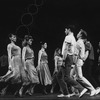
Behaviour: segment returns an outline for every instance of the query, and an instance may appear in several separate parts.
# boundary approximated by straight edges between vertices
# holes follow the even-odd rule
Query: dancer
[[[90,82],[83,76],[82,67],[87,57],[87,54],[85,54],[85,47],[84,42],[87,36],[87,33],[83,30],[81,29],[77,35],[77,40],[78,38],[76,45],[77,53],[78,53],[77,57],[76,68],[77,79],[79,83],[80,83],[86,88],[89,90],[90,90],[90,96],[94,96],[96,92],[95,88],[94,88]]]
[[[54,89],[55,85],[56,87],[57,81],[57,73],[59,72],[61,65],[62,67],[63,61],[61,53],[61,49],[59,48],[58,47],[55,51],[54,55],[55,67],[53,74],[52,80],[52,84],[51,93],[53,93]],[[60,93],[62,91],[60,87]]]
[[[46,90],[46,86],[49,85],[53,84],[52,83],[51,75],[49,70],[48,63],[48,56],[45,50],[46,48],[47,50],[47,43],[44,43],[42,46],[40,52],[39,50],[38,59],[38,64],[37,68],[39,75],[41,85],[42,83],[43,89],[43,94],[47,94]]]
[[[99,85],[100,83],[100,41],[99,41],[97,49],[97,56],[98,54],[97,59],[97,64],[96,75],[96,79]]]
[[[83,66],[83,74],[87,76],[84,76],[90,81],[95,88],[99,87],[98,86],[98,85],[94,78],[92,74],[93,74],[93,70],[96,70],[93,68],[96,68],[92,65],[94,65],[94,50],[92,45],[90,41],[86,39],[85,40],[84,42],[85,46],[85,52],[86,56],[87,56]]]
[[[98,44],[97,54],[98,52],[98,66],[100,66],[100,41]]]
[[[0,61],[1,67],[5,67],[8,66],[8,56],[7,55],[3,55],[0,57]]]
[[[76,81],[70,76],[71,67],[73,64],[73,57],[76,44],[76,41],[73,33],[69,27],[69,29],[65,28],[65,32],[66,36],[64,41],[63,44],[62,51],[63,59],[65,63],[65,66],[62,66],[57,76],[59,84],[62,89],[63,93],[57,96],[60,97],[70,97],[71,95],[69,93],[67,86],[67,84],[69,84],[74,87],[78,89],[79,91],[79,97],[83,96],[83,95],[87,90],[87,89],[83,87]]]
[[[8,65],[9,63],[8,72],[6,73],[7,74],[1,77],[1,78],[5,83],[9,83],[4,90],[5,90],[5,94],[7,89],[7,88],[10,83],[9,82],[10,80],[11,84],[19,84],[21,83],[20,74],[20,69],[22,65],[21,62],[21,48],[15,44],[15,43],[17,39],[16,35],[12,34],[11,35],[10,33],[9,38],[11,42],[12,43],[8,44],[7,48],[8,54]],[[20,87],[19,85],[18,85],[17,91]]]
[[[28,93],[30,95],[32,95],[34,90],[34,87],[37,86],[35,85],[39,83],[38,74],[36,69],[34,65],[34,52],[31,47],[33,39],[32,36],[28,35],[25,35],[23,45],[22,56],[22,60],[23,64],[26,74],[25,75],[27,75],[27,76],[25,80],[23,79],[23,86],[21,88],[19,93],[20,93],[21,96],[24,88],[25,87],[28,85],[30,85],[29,89],[25,92]],[[22,71],[23,76],[21,77],[24,78],[25,78],[23,73]],[[26,79],[29,78],[28,79],[28,83]]]

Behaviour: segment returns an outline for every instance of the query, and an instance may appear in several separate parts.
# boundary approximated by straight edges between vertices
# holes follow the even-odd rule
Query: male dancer
[[[87,33],[83,30],[81,29],[77,35],[77,39],[78,39],[76,44],[76,48],[78,52],[76,65],[76,69],[77,79],[79,83],[80,83],[89,90],[90,90],[90,96],[92,96],[96,94],[96,90],[95,89],[89,81],[83,76],[82,67],[84,63],[87,58],[88,55],[86,51],[85,53],[85,47],[84,43],[86,39],[87,35]]]
[[[65,32],[66,36],[64,41],[63,44],[62,51],[63,59],[65,63],[65,65],[61,67],[60,71],[59,71],[57,76],[58,80],[58,82],[60,86],[62,89],[63,93],[57,96],[60,97],[68,97],[72,96],[70,95],[67,87],[67,83],[71,85],[79,90],[79,97],[83,96],[83,95],[87,90],[87,89],[83,87],[76,81],[70,76],[71,67],[73,64],[73,57],[76,44],[76,39],[75,41],[74,33],[70,30],[72,29],[67,29],[66,27]]]

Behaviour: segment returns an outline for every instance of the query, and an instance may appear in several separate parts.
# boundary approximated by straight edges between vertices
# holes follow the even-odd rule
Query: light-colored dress
[[[14,44],[8,44],[8,47],[6,48],[11,48],[11,71],[8,70],[7,74],[2,77],[6,80],[4,81],[6,81],[10,79],[11,79],[12,84],[13,83],[17,83],[21,82],[20,73],[20,69],[22,65],[21,60],[21,48],[18,46]]]
[[[38,73],[39,71],[39,76],[41,84],[47,86],[45,85],[49,85],[52,84],[52,80],[51,76],[48,65],[48,60],[47,53],[45,51],[41,50],[40,49],[39,54],[41,54],[40,59],[40,65],[38,65],[39,69]]]
[[[25,53],[25,60],[26,72],[28,76],[29,81],[32,83],[39,83],[39,80],[37,71],[34,65],[34,51],[29,47],[25,47],[23,48],[26,52]],[[27,50],[25,50],[25,49],[26,49]],[[22,50],[22,52],[23,52],[23,51]]]

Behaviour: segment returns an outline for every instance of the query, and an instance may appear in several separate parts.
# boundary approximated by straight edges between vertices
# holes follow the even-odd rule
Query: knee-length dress
[[[25,61],[26,71],[28,78],[29,82],[32,83],[37,83],[38,85],[39,81],[38,74],[36,69],[34,65],[34,51],[29,47],[24,47],[25,50],[26,48],[25,52],[26,50],[25,55]],[[23,51],[22,50],[22,52],[23,52]]]
[[[9,70],[7,74],[2,77],[6,80],[4,81],[6,81],[10,79],[11,79],[12,84],[13,83],[17,83],[21,82],[20,73],[20,69],[22,65],[21,60],[21,48],[18,46],[14,44],[12,45],[13,44],[9,44],[7,48],[10,48],[11,56],[11,62],[10,60],[11,64],[11,73]]]
[[[48,58],[47,53],[44,51],[40,50],[39,53],[40,55],[41,53],[40,58],[40,65],[38,65],[39,68],[38,73],[39,71],[39,76],[41,84],[47,86],[45,85],[49,85],[52,84],[52,80],[50,72],[48,65],[48,59],[47,61]]]

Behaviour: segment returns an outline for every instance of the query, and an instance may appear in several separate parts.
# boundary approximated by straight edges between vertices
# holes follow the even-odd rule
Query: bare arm
[[[22,61],[24,65],[25,70],[26,68],[25,63],[25,59],[26,47],[24,47],[22,51]]]
[[[58,59],[56,55],[54,59],[55,59],[55,72],[57,72],[57,59]]]
[[[100,49],[97,49],[97,53],[100,53]]]
[[[11,45],[8,45],[7,47],[8,57],[9,69],[11,68]]]
[[[40,64],[41,56],[42,52],[40,51],[39,50],[38,57],[38,67]]]

